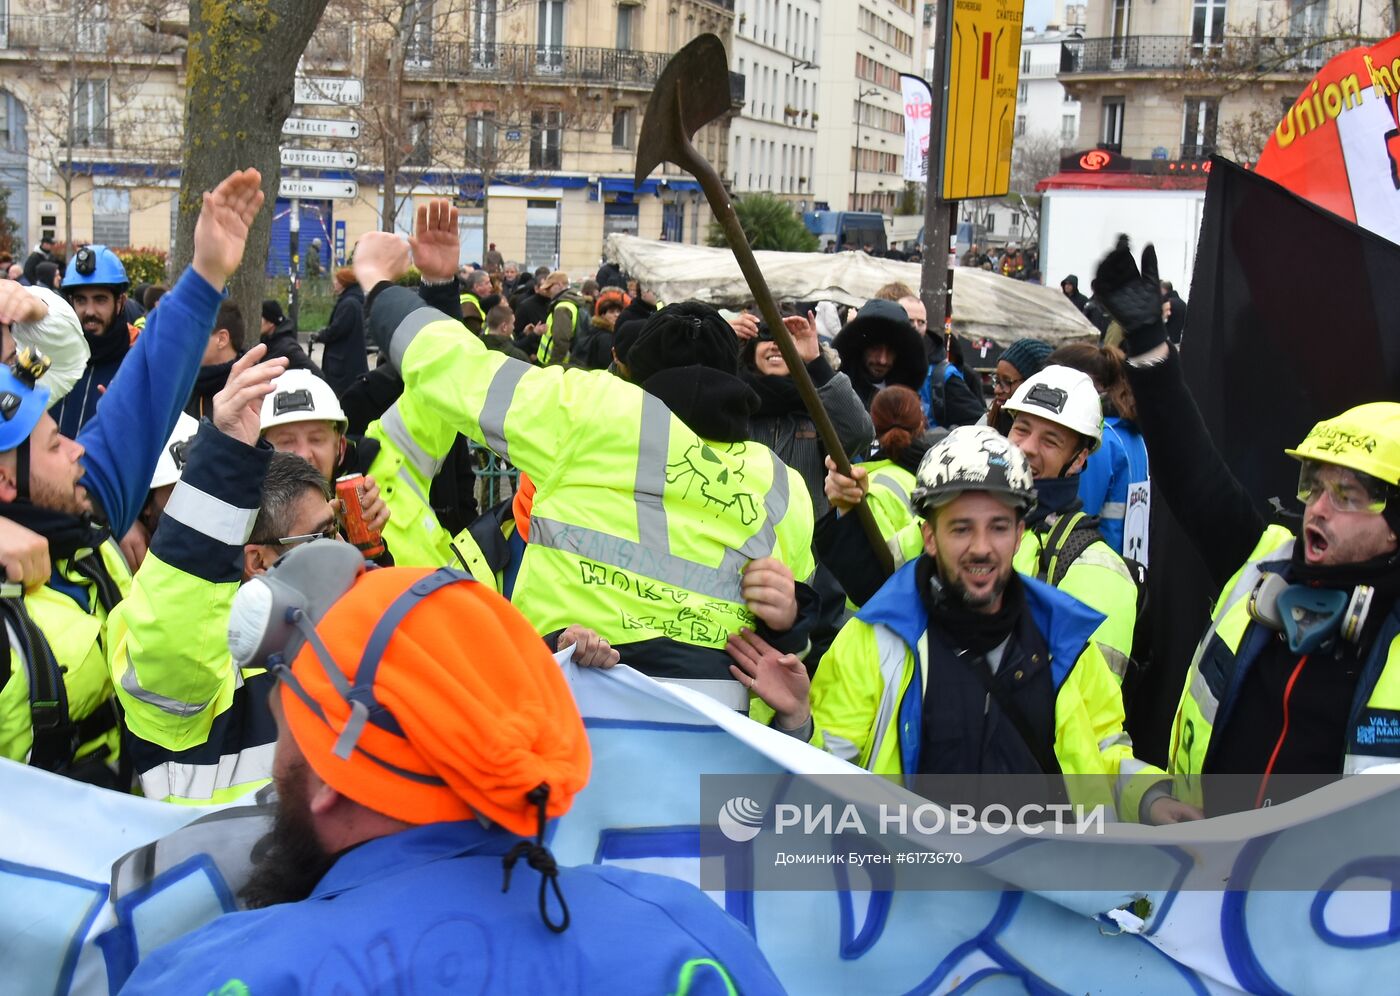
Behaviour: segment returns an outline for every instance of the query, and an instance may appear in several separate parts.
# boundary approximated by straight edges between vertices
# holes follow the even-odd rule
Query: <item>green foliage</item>
[[[8,187],[0,185],[0,252],[8,253],[18,261],[23,262],[23,247],[21,243],[17,224],[10,214],[9,203],[11,192]]]
[[[133,286],[140,283],[163,284],[167,283],[167,252],[156,248],[143,247],[139,248],[113,248],[113,251],[121,261],[126,271],[129,281]]]
[[[416,267],[410,266],[407,272],[396,281],[399,286],[412,287],[416,288],[421,284],[421,274]]]
[[[760,193],[739,197],[734,200],[734,207],[748,242],[753,249],[798,252],[816,252],[820,246],[817,237],[807,230],[800,217],[790,203],[770,194]],[[729,245],[718,222],[711,222],[707,236],[707,243],[712,246],[723,247]]]

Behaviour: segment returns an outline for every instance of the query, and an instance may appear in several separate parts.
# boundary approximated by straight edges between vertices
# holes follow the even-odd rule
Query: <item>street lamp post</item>
[[[859,104],[865,97],[879,93],[879,87],[872,87],[859,92],[857,96],[857,132],[855,149],[851,209],[855,210],[858,193],[858,181],[860,169],[859,161],[862,123],[862,113],[859,109]]]

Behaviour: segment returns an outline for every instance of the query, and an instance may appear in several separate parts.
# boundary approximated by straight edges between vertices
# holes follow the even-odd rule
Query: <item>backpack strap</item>
[[[1071,566],[1086,549],[1102,539],[1098,529],[1099,520],[1080,511],[1060,517],[1046,538],[1038,557],[1036,578],[1058,587]]]
[[[29,617],[21,598],[0,598],[0,628],[4,628],[7,650],[13,635],[25,666],[29,684],[29,701],[33,740],[30,759],[31,766],[54,772],[62,772],[72,764],[79,743],[77,729],[71,719],[62,671],[52,653],[47,641]]]

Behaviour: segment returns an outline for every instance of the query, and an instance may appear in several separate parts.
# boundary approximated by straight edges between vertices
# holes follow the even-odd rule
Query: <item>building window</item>
[[[467,144],[466,149],[468,166],[478,166],[487,163],[494,157],[496,142],[496,124],[494,111],[481,111],[467,120]]]
[[[1102,124],[1100,138],[1100,147],[1115,152],[1121,152],[1124,118],[1124,99],[1120,97],[1103,98],[1102,107]]]
[[[411,0],[403,6],[402,21],[402,36],[404,40],[404,52],[405,64],[409,67],[426,67],[431,65],[432,58],[433,20],[432,0]]]
[[[73,141],[74,145],[95,146],[108,146],[108,80],[80,79],[74,81],[74,118],[72,124]]]
[[[471,10],[471,57],[473,66],[480,68],[493,68],[496,62],[496,55],[498,0],[474,0]]]
[[[1216,52],[1222,47],[1226,13],[1226,0],[1194,0],[1191,41],[1193,57],[1198,57]]]
[[[1062,122],[1061,141],[1062,145],[1067,146],[1073,145],[1077,137],[1078,127],[1077,115],[1062,115]]]
[[[130,245],[130,191],[125,189],[95,187],[92,194],[93,231],[93,243],[117,247]]]
[[[426,100],[412,100],[405,105],[404,118],[407,127],[404,136],[404,146],[405,154],[402,162],[403,166],[426,167],[431,159],[431,103]]]
[[[537,23],[537,65],[541,67],[561,71],[563,63],[564,0],[539,0]]]
[[[1028,83],[1022,80],[1018,85],[1018,103],[1026,103],[1028,99]]]
[[[635,127],[635,109],[631,107],[619,107],[614,109],[613,116],[612,146],[617,149],[632,149],[634,145]]]
[[[531,139],[529,163],[531,169],[544,170],[557,170],[561,168],[561,142],[562,114],[558,108],[544,108],[531,112]]]
[[[560,227],[560,203],[554,200],[528,199],[526,213],[526,238],[525,263],[528,268],[547,267],[552,270],[557,269],[559,264]]]
[[[1206,159],[1216,151],[1219,100],[1215,98],[1191,97],[1186,99],[1181,154],[1182,159]]]
[[[1297,38],[1320,38],[1326,34],[1327,0],[1289,0],[1289,10],[1288,31],[1290,36]]]
[[[616,49],[620,51],[631,51],[634,47],[634,39],[639,10],[637,6],[629,4],[621,4],[618,8],[617,16]]]
[[[1026,115],[1017,115],[1015,119],[1015,137],[1023,137],[1026,132]]]
[[[1110,24],[1111,33],[1110,58],[1115,59],[1122,59],[1126,57],[1128,45],[1129,19],[1130,10],[1129,0],[1112,0]]]
[[[1032,54],[1031,50],[1026,49],[1022,51],[1021,66],[1021,72],[1024,74],[1029,74]]]

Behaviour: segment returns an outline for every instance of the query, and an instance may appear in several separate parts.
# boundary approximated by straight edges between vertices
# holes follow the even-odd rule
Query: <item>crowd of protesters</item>
[[[551,653],[688,687],[794,739],[879,774],[1038,775],[1045,797],[1103,806],[1121,820],[1159,825],[1274,804],[1300,791],[1276,774],[1331,779],[1394,760],[1400,745],[1365,736],[1364,719],[1400,710],[1394,607],[1400,588],[1400,405],[1367,403],[1321,423],[1296,447],[1302,524],[1265,523],[1208,438],[1178,365],[1185,303],[1121,242],[1106,255],[1085,298],[1073,276],[1061,286],[1078,308],[1102,312],[1105,343],[1016,340],[998,352],[990,389],[909,286],[884,286],[833,330],[825,302],[784,302],[781,331],[753,313],[668,301],[609,264],[585,280],[508,260],[491,245],[481,267],[460,266],[457,210],[444,200],[419,205],[413,237],[368,233],[333,277],[338,299],[314,361],[277,301],[263,302],[259,336],[223,292],[262,200],[257,173],[245,170],[204,196],[191,265],[169,286],[137,293],[108,247],[81,247],[58,275],[33,258],[0,287],[0,557],[11,584],[0,604],[10,662],[0,683],[0,757],[174,805],[229,802],[274,782],[279,816],[235,913],[167,947],[138,966],[129,991],[270,991],[308,980],[298,953],[314,944],[405,944],[455,909],[474,908],[485,944],[591,953],[549,956],[574,988],[685,991],[698,971],[716,991],[779,991],[752,938],[689,886],[614,869],[558,869],[545,832],[589,779],[588,736]],[[1148,603],[1145,507],[1168,502],[1220,585],[1212,626],[1191,664],[1169,743],[1141,750],[1124,728]],[[513,495],[480,508],[472,468],[486,449],[520,474]],[[88,347],[82,371],[51,390],[41,345],[67,337]],[[803,365],[843,452],[829,453],[789,362]],[[1033,280],[1034,254],[1011,248],[995,262],[972,248],[970,263]],[[1200,775],[1243,775],[1245,791],[1215,793]],[[522,858],[540,882],[512,887],[511,868]],[[621,931],[627,946],[589,942]]]

